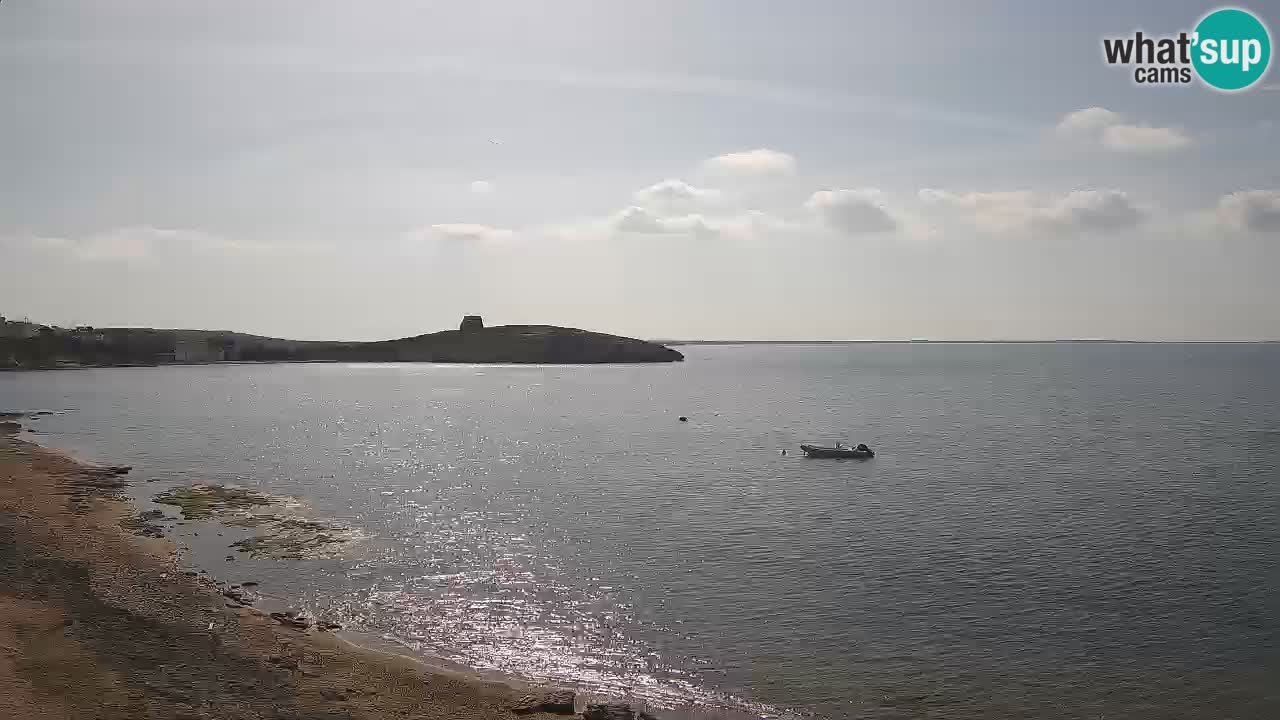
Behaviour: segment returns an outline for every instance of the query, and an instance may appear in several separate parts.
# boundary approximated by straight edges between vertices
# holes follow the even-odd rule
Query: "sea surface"
[[[686,363],[642,366],[254,365],[103,369],[0,374],[0,410],[58,410],[33,422],[39,440],[97,460],[134,465],[131,493],[141,501],[175,484],[230,483],[297,500],[296,511],[354,528],[362,537],[339,557],[314,560],[224,559],[227,540],[200,523],[172,526],[187,559],[226,581],[259,580],[265,592],[430,655],[489,671],[563,681],[668,707],[701,702],[745,707],[761,714],[811,713],[830,718],[1280,718],[1280,344],[915,344],[686,346]],[[869,462],[805,459],[800,442],[866,442],[879,452]]]

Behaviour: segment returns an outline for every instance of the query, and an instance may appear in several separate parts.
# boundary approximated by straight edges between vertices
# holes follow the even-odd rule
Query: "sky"
[[[1043,339],[1280,340],[1280,75],[1274,69],[1248,91],[1225,94],[1200,85],[1144,86],[1102,60],[1101,38],[1188,31],[1214,4],[1174,2],[1028,3],[682,1],[678,2],[220,2],[8,0],[0,4],[0,168],[0,314],[48,323],[224,329],[304,339],[384,339],[455,327],[464,314],[483,314],[487,324],[540,323],[667,339]],[[1277,33],[1280,1],[1245,4]]]

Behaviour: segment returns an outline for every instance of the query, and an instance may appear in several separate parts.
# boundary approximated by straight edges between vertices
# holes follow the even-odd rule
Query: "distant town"
[[[0,367],[10,368],[97,365],[150,365],[172,363],[197,363],[288,359],[287,347],[293,342],[229,332],[188,330],[165,330],[145,328],[99,328],[91,326],[62,327],[0,317]]]

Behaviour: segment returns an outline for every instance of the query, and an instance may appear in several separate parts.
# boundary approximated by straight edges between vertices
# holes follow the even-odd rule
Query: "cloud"
[[[630,206],[604,218],[552,225],[540,229],[536,234],[560,240],[596,242],[640,236],[702,239],[746,240],[769,237],[775,233],[797,228],[782,219],[758,210],[713,216],[697,214],[664,215],[639,206]]]
[[[492,193],[495,189],[494,183],[483,180],[477,180],[469,183],[469,191],[475,194],[483,195]]]
[[[631,206],[620,211],[612,216],[608,223],[610,227],[618,232],[626,234],[659,235],[688,235],[705,238],[718,236],[721,232],[703,216],[695,214],[670,217],[659,215],[639,206]]]
[[[1122,119],[1119,114],[1104,108],[1095,106],[1065,114],[1056,127],[1057,132],[1068,135],[1098,132],[1109,126],[1119,124]]]
[[[1233,230],[1267,233],[1280,233],[1280,190],[1251,190],[1232,193],[1221,197],[1216,208],[1217,217],[1222,224]]]
[[[996,233],[1037,232],[1070,233],[1126,230],[1141,224],[1147,214],[1133,202],[1126,193],[1114,190],[1083,190],[1060,194],[1039,194],[1028,191],[1011,191],[955,193],[942,190],[924,189],[918,194],[925,205],[955,213],[981,231]]]
[[[1036,200],[1032,192],[1026,191],[973,192],[959,193],[933,189],[922,189],[918,194],[925,205],[956,212],[981,230],[991,232],[1006,232],[1021,229],[1030,224],[1036,208]]]
[[[863,234],[895,231],[899,223],[888,210],[884,195],[878,189],[835,189],[815,192],[805,204],[806,208],[816,213],[824,225],[846,234]]]
[[[511,229],[493,227],[481,224],[465,223],[443,223],[431,225],[426,235],[438,239],[479,242],[505,241],[513,238],[515,234]],[[418,233],[420,238],[422,233]]]
[[[1137,153],[1154,153],[1165,152],[1182,148],[1191,144],[1190,138],[1182,131],[1172,128],[1125,125],[1121,124],[1108,127],[1102,133],[1102,144],[1109,149]]]
[[[678,179],[667,179],[633,193],[635,201],[643,207],[662,211],[676,211],[717,204],[723,201],[723,194],[718,190],[696,187]]]
[[[1060,137],[1090,144],[1095,144],[1113,151],[1142,154],[1152,154],[1173,151],[1189,146],[1193,140],[1182,130],[1169,127],[1159,127],[1126,123],[1121,115],[1101,107],[1091,107],[1066,114],[1054,128]]]
[[[78,261],[109,261],[142,262],[153,260],[159,255],[177,252],[229,255],[308,252],[321,246],[313,245],[281,245],[250,242],[228,238],[201,230],[144,226],[131,226],[102,231],[78,237],[44,236],[30,236],[20,239],[26,246],[39,250],[56,253]]]
[[[704,161],[703,169],[711,175],[721,177],[756,178],[771,178],[791,176],[795,174],[797,167],[796,159],[790,154],[766,148],[758,148],[753,150],[724,154]]]
[[[1070,230],[1120,230],[1136,227],[1144,218],[1144,213],[1133,204],[1125,192],[1110,190],[1102,191],[1090,190],[1071,192],[1048,209],[1044,216],[1049,223]]]

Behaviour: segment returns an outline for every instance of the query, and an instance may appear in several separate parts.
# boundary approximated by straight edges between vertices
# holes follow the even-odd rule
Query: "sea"
[[[839,718],[1280,718],[1280,344],[858,343],[811,345],[690,345],[683,364],[536,366],[408,364],[274,364],[95,369],[0,374],[0,410],[51,411],[30,421],[36,440],[95,461],[131,465],[129,494],[145,509],[157,492],[190,484],[232,484],[289,500],[289,511],[349,528],[356,539],[334,556],[285,560],[237,554],[209,523],[168,524],[185,562],[227,582],[258,581],[262,592],[412,653],[494,674],[571,685],[602,696],[625,696],[654,708],[732,708],[759,716]],[[871,460],[808,459],[799,444],[866,443],[877,451]]]

